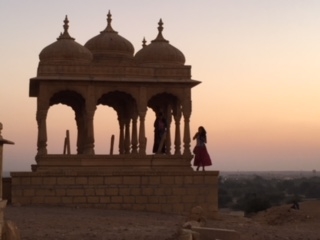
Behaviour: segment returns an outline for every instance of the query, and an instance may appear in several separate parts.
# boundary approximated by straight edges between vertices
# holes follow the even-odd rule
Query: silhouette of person
[[[167,122],[162,113],[163,112],[159,112],[154,122],[154,138],[153,153],[158,153],[159,148],[161,143],[161,141],[166,132],[167,128]],[[166,149],[165,148],[165,144],[163,141],[163,144],[161,148],[160,153],[165,153]]]
[[[291,208],[294,209],[299,210],[300,208],[298,201],[294,200],[292,205]]]
[[[198,128],[198,132],[194,135],[193,140],[196,140],[196,145],[193,151],[194,155],[195,153],[194,162],[193,166],[197,166],[197,171],[199,170],[200,166],[202,166],[202,170],[205,171],[205,166],[209,166],[212,165],[211,159],[207,151],[206,144],[207,140],[206,135],[206,129],[205,131],[204,127],[201,126]]]

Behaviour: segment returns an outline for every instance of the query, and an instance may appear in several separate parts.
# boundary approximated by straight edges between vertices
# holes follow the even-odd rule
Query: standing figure
[[[153,153],[165,153],[165,144],[164,140],[167,128],[167,123],[165,118],[164,118],[162,113],[160,111],[157,116],[154,123],[154,138]],[[162,143],[162,147],[160,146]],[[158,148],[161,147],[161,149]]]
[[[197,166],[197,171],[199,170],[200,166],[202,166],[202,170],[205,171],[205,166],[209,166],[212,165],[211,159],[207,151],[206,146],[207,139],[206,136],[206,130],[204,129],[205,128],[201,126],[198,128],[198,132],[194,135],[193,140],[197,139],[196,140],[196,145],[193,151],[194,155],[195,153],[194,162],[193,166]]]

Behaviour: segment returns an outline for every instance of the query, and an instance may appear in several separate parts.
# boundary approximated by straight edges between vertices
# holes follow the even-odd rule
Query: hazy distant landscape
[[[317,170],[313,170],[311,171],[220,171],[220,176],[224,177],[233,178],[248,178],[256,176],[259,176],[268,179],[276,178],[279,179],[290,179],[306,177],[307,178],[309,177],[320,176],[320,172],[316,171]]]

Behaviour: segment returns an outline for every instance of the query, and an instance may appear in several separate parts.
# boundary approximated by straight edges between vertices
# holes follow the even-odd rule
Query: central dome
[[[87,41],[87,42],[84,46],[92,52],[95,63],[106,63],[111,65],[132,62],[133,60],[134,48],[132,44],[126,39],[119,35],[111,26],[111,20],[112,22],[110,10],[107,15],[107,26],[105,30],[101,31],[99,35],[96,36]]]

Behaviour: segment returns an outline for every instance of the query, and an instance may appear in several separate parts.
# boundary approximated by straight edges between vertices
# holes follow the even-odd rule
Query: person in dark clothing
[[[162,113],[160,112],[155,120],[154,125],[154,138],[153,153],[165,153],[166,149],[165,148],[165,142],[162,143],[162,146],[159,152],[158,152],[161,142],[162,138],[165,137],[166,132],[167,128],[167,122]]]
[[[292,205],[291,208],[294,209],[299,210],[300,208],[298,201],[294,200]]]
[[[202,170],[205,171],[205,166],[211,166],[212,164],[211,159],[207,151],[206,145],[207,141],[206,132],[205,128],[202,126],[201,125],[198,129],[198,132],[194,135],[193,140],[196,140],[196,145],[193,151],[193,152],[195,156],[193,165],[197,167],[196,170],[199,171],[199,169],[202,165]]]

